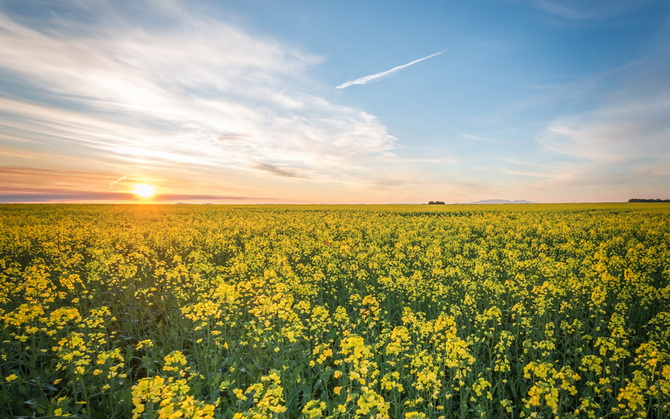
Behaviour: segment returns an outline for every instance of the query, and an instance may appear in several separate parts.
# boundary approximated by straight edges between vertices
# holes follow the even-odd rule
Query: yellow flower
[[[309,418],[320,418],[323,416],[323,412],[326,408],[326,403],[322,401],[316,400],[311,400],[307,402],[302,410],[302,414]]]
[[[19,377],[15,374],[11,374],[4,379],[8,382],[10,382],[15,380]]]

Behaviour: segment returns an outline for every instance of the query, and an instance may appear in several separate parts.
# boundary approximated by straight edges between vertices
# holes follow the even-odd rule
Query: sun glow
[[[141,198],[150,198],[155,195],[155,188],[153,185],[147,184],[136,184],[131,192]]]

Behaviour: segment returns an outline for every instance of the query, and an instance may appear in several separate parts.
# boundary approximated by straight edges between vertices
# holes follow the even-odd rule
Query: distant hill
[[[472,202],[466,203],[471,205],[474,204],[478,205],[481,204],[532,204],[533,202],[525,200],[516,200],[510,201],[512,200],[496,199],[486,199],[488,200],[483,200]]]

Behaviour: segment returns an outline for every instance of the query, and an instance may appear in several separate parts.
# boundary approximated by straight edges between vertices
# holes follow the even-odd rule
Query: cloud
[[[260,162],[258,162],[255,167],[259,170],[267,172],[281,177],[298,178],[302,178],[304,177],[293,172],[273,165]]]
[[[538,142],[551,157],[527,175],[541,178],[539,182],[525,184],[528,190],[547,191],[563,191],[563,196],[556,195],[553,199],[558,201],[567,199],[588,201],[609,200],[626,200],[637,194],[645,194],[651,196],[670,196],[670,172],[668,163],[670,159],[670,124],[665,116],[670,112],[670,100],[648,100],[645,104],[631,102],[559,119],[548,126],[545,132],[538,136]]]
[[[353,85],[364,85],[381,79],[391,75],[396,72],[420,62],[434,57],[440,55],[445,51],[441,51],[425,57],[417,59],[408,63],[398,66],[394,67],[389,70],[369,75],[350,81],[348,81],[335,87],[338,89],[343,89],[349,87]]]
[[[91,202],[120,202],[127,203],[138,202],[137,197],[130,193],[109,193],[93,191],[56,190],[52,189],[46,190],[32,190],[28,189],[18,191],[18,193],[0,193],[0,203],[49,203],[86,201]],[[275,198],[263,197],[206,194],[165,194],[155,196],[149,201],[141,201],[144,203],[168,203],[182,201],[241,201],[262,203],[279,201]]]
[[[118,183],[126,179],[127,179],[128,175],[126,174],[122,176],[110,183],[109,189],[111,189]]]
[[[668,134],[670,127],[667,117],[670,112],[670,100],[665,97],[647,98],[646,99],[607,107],[582,114],[555,120],[537,140],[549,151],[581,161],[620,166],[646,164],[661,157],[670,155],[670,141]]]
[[[43,155],[42,161],[54,161],[53,157],[116,166],[113,172],[128,166],[167,170],[174,167],[209,168],[213,173],[236,170],[255,176],[297,174],[312,179],[339,179],[343,175],[363,171],[370,156],[381,156],[394,148],[397,141],[377,118],[356,108],[339,105],[314,93],[321,88],[309,76],[309,70],[324,59],[278,41],[253,34],[202,12],[188,10],[178,2],[154,8],[156,2],[111,3],[103,2],[66,2],[76,13],[63,12],[64,8],[43,14],[54,18],[28,19],[14,13],[0,14],[0,77],[13,83],[0,83],[0,144],[18,159]],[[258,170],[257,161],[280,170]],[[72,17],[85,14],[86,20]]]
[[[157,195],[151,200],[162,202],[171,202],[189,200],[194,200],[199,201],[203,200],[212,201],[248,201],[262,203],[280,201],[279,199],[270,197],[240,196],[208,194],[160,194],[162,195]]]
[[[638,9],[651,6],[658,1],[651,0],[640,0],[636,1],[622,0],[592,0],[588,1],[570,0],[531,0],[531,4],[543,11],[550,14],[564,19],[576,21],[595,20],[603,20],[626,15]]]
[[[110,178],[110,174],[97,170],[60,170],[23,167],[0,166],[0,177],[3,181],[0,185],[0,193],[8,193],[26,189],[44,188],[47,185],[56,185],[60,188],[66,187],[73,188],[78,185],[88,186],[98,184],[106,184]]]
[[[561,189],[568,186],[576,198],[580,191],[585,191],[583,200],[613,199],[611,193],[619,192],[618,199],[628,199],[633,191],[657,191],[653,195],[670,193],[670,174],[667,164],[670,160],[670,141],[668,135],[670,128],[666,116],[670,110],[670,103],[667,99],[640,104],[629,103],[556,120],[537,138],[540,145],[553,156],[532,175],[545,178],[533,186],[547,190]],[[609,193],[610,198],[597,198],[596,194],[605,197]]]
[[[508,174],[521,176],[530,177],[546,178],[548,173],[517,170],[509,169],[502,169],[502,172]]]
[[[670,194],[670,121],[667,117],[670,113],[670,80],[667,76],[667,69],[670,64],[670,50],[665,42],[651,44],[643,55],[612,72],[600,75],[599,84],[609,87],[588,92],[587,98],[593,103],[591,108],[584,111],[555,118],[537,136],[536,140],[542,152],[543,167],[532,171],[547,174],[546,179],[536,184],[538,188],[551,188],[570,187],[573,191],[585,190],[584,196],[614,194],[624,200],[645,192],[655,196]],[[667,32],[667,26],[661,30]]]
[[[236,141],[245,139],[248,135],[249,134],[239,133],[227,133],[219,135],[218,139],[223,142],[230,141]]]

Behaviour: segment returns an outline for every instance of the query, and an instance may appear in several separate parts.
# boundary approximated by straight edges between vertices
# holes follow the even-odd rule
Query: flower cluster
[[[669,417],[670,409],[670,209],[668,205],[604,204],[600,205],[464,206],[97,206],[0,206],[0,412],[10,417],[313,417],[437,417]]]

